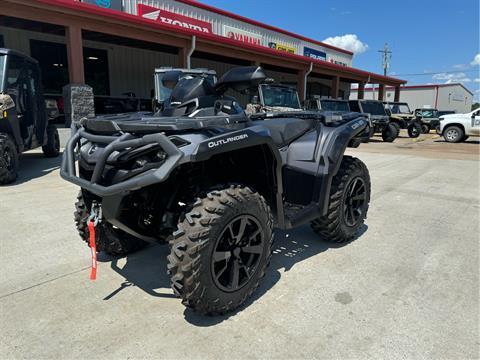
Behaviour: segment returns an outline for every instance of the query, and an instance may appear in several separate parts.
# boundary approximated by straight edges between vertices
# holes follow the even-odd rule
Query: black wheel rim
[[[10,171],[14,168],[14,159],[13,152],[11,148],[7,146],[7,147],[4,148],[3,156],[2,156],[7,170]]]
[[[355,226],[358,222],[363,217],[364,207],[366,200],[366,188],[364,180],[359,177],[355,177],[357,178],[352,179],[348,185],[345,193],[344,204],[344,218],[347,225],[351,227]]]
[[[213,279],[216,285],[222,290],[228,292],[233,292],[239,290],[248,283],[255,273],[264,251],[264,237],[261,226],[257,219],[249,215],[240,215],[229,222],[222,232],[217,241],[212,255],[211,268]]]

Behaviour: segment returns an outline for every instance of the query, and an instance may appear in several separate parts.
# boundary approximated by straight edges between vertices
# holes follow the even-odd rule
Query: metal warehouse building
[[[473,99],[473,93],[460,83],[453,83],[451,84],[427,85],[405,86],[401,87],[400,94],[400,101],[407,102],[412,110],[417,108],[428,107],[437,109],[443,111],[454,111],[458,113],[466,113],[471,111]],[[378,99],[379,88],[366,88],[364,98],[369,99]],[[395,92],[393,88],[387,88],[385,94],[385,101],[393,101]],[[350,99],[357,99],[358,93],[358,89],[351,89]]]
[[[405,81],[353,68],[351,52],[191,0],[85,0],[81,2],[72,0],[3,0],[2,11],[0,18],[0,46],[21,51],[37,59],[40,63],[46,93],[61,94],[62,87],[69,83],[86,83],[93,87],[95,95],[108,96],[123,96],[128,93],[133,93],[140,98],[150,98],[153,90],[153,73],[155,68],[163,66],[180,67],[198,67],[215,69],[219,76],[232,67],[242,65],[262,65],[266,70],[268,75],[280,83],[297,87],[301,98],[312,95],[349,98],[351,83],[359,84],[358,96],[362,97],[366,82],[376,84],[382,97],[386,86],[393,87],[394,98],[400,97],[400,87]],[[242,98],[243,104],[249,100]]]

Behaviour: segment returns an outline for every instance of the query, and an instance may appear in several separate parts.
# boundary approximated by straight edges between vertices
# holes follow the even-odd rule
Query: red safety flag
[[[97,254],[96,250],[95,231],[95,226],[94,221],[93,219],[89,221],[88,226],[90,238],[89,245],[90,245],[92,261],[91,268],[90,279],[92,280],[96,280],[97,264]]]

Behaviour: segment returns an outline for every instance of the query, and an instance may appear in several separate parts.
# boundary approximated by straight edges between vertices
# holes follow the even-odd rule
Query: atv
[[[434,129],[438,131],[440,124],[439,113],[437,109],[427,108],[422,108],[420,109],[416,109],[414,113],[416,120],[421,123],[422,133],[427,134]]]
[[[326,111],[345,112],[350,112],[350,109],[348,100],[337,99],[329,98],[322,98],[319,96],[313,96],[312,98],[305,100],[304,104],[304,108],[307,110],[317,111],[320,110]]]
[[[278,112],[297,111],[301,111],[302,109],[299,99],[297,90],[291,87],[277,84],[273,84],[273,79],[266,79],[257,87],[257,95],[252,96],[251,102],[246,107],[246,114],[253,114],[265,112]]]
[[[390,117],[390,123],[391,123],[398,127],[398,129],[406,129],[409,137],[412,138],[416,138],[422,133],[422,129],[420,121],[418,121],[411,111],[407,103],[395,102],[384,102],[385,109],[387,113]]]
[[[372,124],[371,133],[370,135],[372,136],[376,133],[381,133],[382,138],[384,142],[392,142],[398,137],[399,133],[399,128],[390,121],[389,117],[386,112],[382,102],[375,100],[350,100],[349,103],[351,111],[354,111],[366,114],[368,114],[370,120]]]
[[[186,306],[205,314],[222,314],[238,308],[251,296],[265,275],[271,257],[274,229],[293,229],[308,223],[321,240],[339,243],[348,242],[358,236],[367,215],[370,198],[370,180],[367,168],[359,159],[344,155],[346,147],[356,147],[369,140],[368,120],[360,114],[346,113],[342,115],[310,111],[261,113],[249,117],[235,99],[224,95],[228,89],[244,92],[258,86],[267,77],[261,67],[232,68],[213,86],[205,75],[180,79],[170,95],[170,105],[154,114],[126,114],[83,119],[80,127],[67,143],[61,167],[61,177],[81,187],[76,204],[75,221],[80,235],[93,249],[115,255],[124,255],[144,247],[149,243],[169,242],[168,268],[172,288]]]
[[[19,163],[19,153],[41,146],[45,157],[55,157],[59,155],[60,145],[58,131],[50,120],[58,116],[58,110],[55,100],[44,100],[41,84],[39,65],[37,61],[19,52],[13,50],[0,48],[0,185],[8,184],[15,181],[18,175]]]

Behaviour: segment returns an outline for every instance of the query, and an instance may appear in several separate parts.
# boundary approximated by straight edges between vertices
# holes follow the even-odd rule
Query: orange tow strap
[[[91,251],[92,262],[91,266],[90,279],[92,280],[96,280],[97,264],[97,254],[96,250],[95,231],[95,224],[93,219],[91,219],[88,223],[89,234],[90,238],[89,239],[89,243]]]

